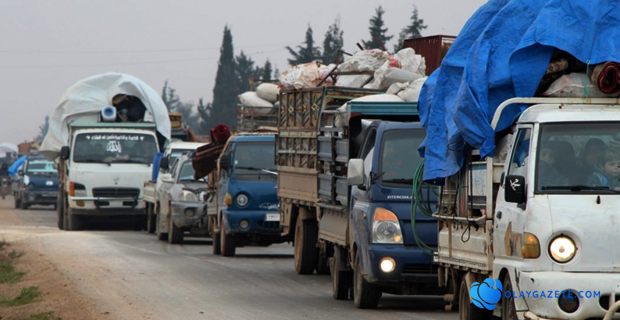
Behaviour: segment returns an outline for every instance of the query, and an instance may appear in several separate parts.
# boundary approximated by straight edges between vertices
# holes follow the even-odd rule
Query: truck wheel
[[[356,259],[356,266],[354,270],[354,286],[353,291],[354,303],[356,307],[363,309],[372,309],[377,308],[378,302],[381,297],[382,293],[377,287],[369,283],[364,279],[363,275],[362,268],[359,256]]]
[[[227,257],[231,257],[235,255],[236,248],[235,245],[233,236],[229,234],[227,235],[224,230],[220,230],[221,248],[221,255]]]
[[[16,194],[15,196],[14,194],[14,205],[15,209],[16,209],[20,208],[21,204],[19,199]]]
[[[318,251],[316,245],[318,234],[317,222],[311,219],[301,220],[301,213],[297,219],[295,230],[294,249],[294,255],[295,271],[299,274],[312,274],[316,268],[318,255]]]
[[[352,288],[352,276],[351,271],[344,268],[346,259],[346,250],[343,249],[335,245],[333,257],[330,258],[330,266],[332,286],[332,295],[334,299],[339,300],[347,300],[350,296],[350,292]]]
[[[29,209],[27,208],[29,207],[28,204],[23,199],[20,200],[20,204],[19,208],[23,210]]]
[[[60,230],[65,230],[64,225],[64,207],[62,199],[62,195],[60,195],[57,200],[56,211],[57,209],[58,218],[57,225]]]
[[[329,275],[330,273],[330,267],[329,265],[330,257],[333,253],[329,252],[332,251],[330,246],[326,245],[321,249],[318,250],[317,259],[316,269],[316,273],[320,275]]]
[[[213,232],[212,234],[211,232],[212,242],[212,253],[215,255],[220,255],[221,253],[221,242],[220,233],[217,233]]]
[[[469,289],[465,280],[465,277],[463,277],[460,287],[459,294],[459,320],[487,320],[491,319],[491,312],[487,310],[480,309],[472,304],[469,293]]]
[[[70,207],[66,212],[68,220],[68,226],[67,230],[74,231],[80,230],[83,228],[82,217],[79,216],[72,213]]]
[[[166,241],[168,238],[168,233],[163,233],[161,229],[161,225],[162,223],[161,218],[162,214],[160,213],[156,215],[156,231],[157,239],[162,241]]]
[[[518,319],[516,312],[516,307],[513,299],[508,299],[502,294],[501,305],[501,320],[509,320]],[[503,284],[504,292],[512,292],[511,282],[508,274],[505,278]]]
[[[168,242],[171,244],[179,244],[183,243],[184,233],[184,231],[180,228],[176,227],[176,226],[172,220],[171,218],[170,220]]]
[[[156,217],[153,211],[154,211],[154,205],[152,204],[148,204],[147,207],[147,232],[152,234],[155,233],[156,229]]]

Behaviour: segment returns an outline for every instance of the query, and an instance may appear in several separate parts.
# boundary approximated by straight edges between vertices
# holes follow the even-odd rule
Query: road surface
[[[56,227],[56,212],[49,207],[34,207],[29,210],[12,209],[12,197],[0,201],[0,238],[19,241],[48,258],[73,285],[77,292],[95,303],[99,312],[109,319],[262,319],[276,320],[305,319],[382,319],[411,319],[438,320],[457,319],[457,314],[442,312],[443,304],[439,297],[407,297],[384,295],[377,310],[359,310],[354,307],[352,301],[337,301],[332,299],[329,276],[300,276],[293,271],[292,247],[288,244],[257,248],[253,247],[239,248],[237,257],[229,258],[211,255],[210,240],[196,238],[183,245],[171,245],[143,232],[124,230],[96,230],[73,232],[59,231]]]

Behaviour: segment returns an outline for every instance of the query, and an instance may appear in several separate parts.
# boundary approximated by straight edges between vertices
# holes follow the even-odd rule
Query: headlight
[[[238,194],[236,198],[236,202],[239,207],[244,207],[248,205],[248,200],[249,202],[247,195],[243,194]]]
[[[181,196],[181,200],[187,202],[198,202],[198,196],[194,193],[190,191],[186,190],[183,190]]]
[[[374,243],[393,244],[402,244],[403,242],[402,234],[398,218],[394,213],[386,209],[381,208],[377,208],[374,213],[373,218],[372,238]]]
[[[24,175],[23,180],[24,185],[26,185],[26,186],[30,184],[30,179],[28,175]]]
[[[568,262],[574,258],[576,251],[576,247],[574,242],[571,238],[567,236],[561,235],[552,240],[549,246],[549,251],[551,256],[553,260],[559,263],[564,263]]]

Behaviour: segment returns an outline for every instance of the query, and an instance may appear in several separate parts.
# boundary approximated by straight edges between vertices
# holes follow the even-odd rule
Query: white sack
[[[543,94],[544,96],[557,97],[609,97],[603,93],[593,84],[592,84],[590,79],[586,74],[580,73],[572,73],[567,75],[562,76],[552,83],[548,89]]]
[[[267,101],[274,103],[277,101],[280,90],[278,86],[276,84],[268,83],[261,83],[256,89],[256,94],[261,98]]]
[[[367,50],[360,51],[356,53],[352,56],[345,57],[345,61],[338,66],[338,72],[355,72],[374,71],[381,67],[385,62],[389,60],[390,56],[388,52],[377,49],[373,49]]]
[[[142,80],[130,75],[119,73],[104,73],[85,78],[77,82],[67,89],[50,119],[49,130],[42,143],[40,150],[54,157],[59,152],[61,147],[68,144],[69,140],[68,123],[76,119],[91,119],[96,121],[100,112],[103,107],[112,105],[112,100],[114,96],[121,94],[135,96],[143,103],[146,109],[145,121],[152,117],[158,132],[170,141],[171,126],[168,114],[168,110],[158,93]]]
[[[239,95],[238,96],[239,100],[241,104],[242,105],[246,107],[255,107],[272,108],[273,104],[259,97],[256,92],[252,91],[248,91]]]
[[[333,65],[327,66],[314,62],[302,64],[289,67],[281,73],[279,80],[282,85],[287,88],[293,88],[298,89],[316,87],[322,79],[326,77],[330,70],[336,66]],[[323,85],[328,86],[333,85],[333,81],[331,79],[327,79]]]
[[[427,78],[428,77],[424,77],[424,78],[419,79],[412,82],[403,90],[398,93],[397,95],[405,101],[412,102],[418,102],[421,89],[423,85]]]
[[[426,74],[426,70],[425,59],[421,55],[417,55],[412,48],[406,48],[399,51],[395,56],[399,63],[401,67],[401,69],[424,76]]]

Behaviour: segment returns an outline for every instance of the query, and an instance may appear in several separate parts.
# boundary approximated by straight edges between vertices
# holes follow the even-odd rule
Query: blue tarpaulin
[[[477,11],[465,25],[440,66],[428,79],[422,89],[418,106],[422,122],[427,129],[427,137],[419,149],[425,158],[424,181],[437,182],[458,172],[463,164],[465,145],[480,149],[483,157],[492,154],[494,149],[495,133],[490,124],[496,109],[504,100],[515,97],[530,97],[534,95],[554,52],[558,49],[569,53],[582,62],[591,65],[609,61],[620,61],[620,2],[611,0],[490,0]],[[500,131],[510,127],[522,110],[517,107],[505,111],[495,131]]]
[[[9,176],[15,176],[20,168],[22,167],[27,160],[27,156],[22,156],[16,160],[9,168],[8,170]]]

